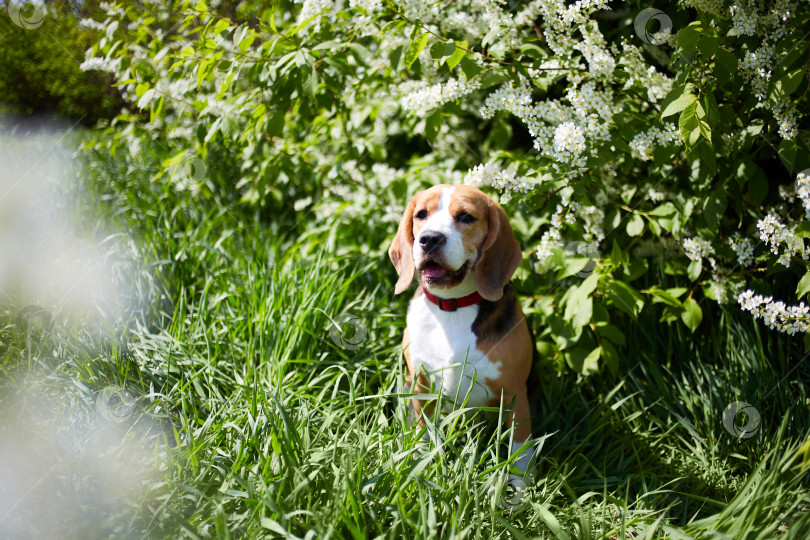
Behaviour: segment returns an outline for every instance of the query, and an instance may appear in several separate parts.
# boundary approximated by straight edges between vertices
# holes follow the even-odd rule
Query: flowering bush
[[[615,371],[625,339],[620,324],[644,312],[698,331],[705,311],[735,301],[785,332],[805,331],[807,311],[754,295],[792,294],[772,278],[783,271],[794,286],[807,266],[805,242],[810,205],[808,131],[801,126],[807,112],[809,11],[801,1],[778,0],[774,6],[755,1],[685,0],[655,9],[639,1],[613,7],[604,0],[554,1],[461,0],[451,3],[427,0],[305,0],[263,9],[248,1],[233,13],[201,2],[102,3],[107,19],[85,23],[100,35],[82,67],[110,71],[130,106],[96,144],[137,156],[148,149],[162,157],[155,176],[201,196],[219,196],[279,213],[308,212],[319,218],[336,218],[359,224],[336,231],[336,249],[351,252],[363,244],[382,256],[408,194],[434,182],[465,182],[489,190],[508,208],[527,255],[514,280],[527,301],[543,354],[587,374],[603,364]],[[205,164],[205,175],[186,165],[193,157]],[[810,273],[799,282],[799,297],[810,290]]]

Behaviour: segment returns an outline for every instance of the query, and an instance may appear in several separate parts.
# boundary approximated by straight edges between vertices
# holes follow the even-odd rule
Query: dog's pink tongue
[[[423,270],[424,275],[431,278],[439,278],[445,275],[448,272],[440,266],[436,265],[428,265]]]

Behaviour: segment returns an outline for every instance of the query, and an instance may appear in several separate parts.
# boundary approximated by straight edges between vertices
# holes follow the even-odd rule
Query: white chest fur
[[[472,330],[472,324],[478,314],[478,306],[463,307],[453,312],[441,311],[436,305],[429,302],[423,295],[411,301],[407,317],[408,330],[410,338],[409,353],[412,366],[416,373],[422,368],[428,376],[436,391],[440,390],[452,403],[457,396],[459,405],[463,403],[468,394],[467,406],[484,406],[492,396],[486,384],[486,379],[497,379],[500,374],[500,363],[492,363],[486,355],[476,348],[477,339]]]

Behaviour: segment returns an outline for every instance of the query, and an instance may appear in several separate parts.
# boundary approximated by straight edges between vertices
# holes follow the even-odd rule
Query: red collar
[[[422,291],[427,299],[432,303],[438,306],[440,310],[450,312],[455,311],[459,308],[471,306],[480,302],[484,299],[477,291],[463,297],[450,299],[446,299],[440,298],[430,293],[422,287]]]

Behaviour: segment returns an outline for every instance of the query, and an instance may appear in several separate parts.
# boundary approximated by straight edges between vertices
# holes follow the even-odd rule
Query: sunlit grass
[[[112,228],[135,239],[136,254],[114,267],[130,308],[93,323],[64,319],[57,310],[42,318],[9,301],[0,315],[0,432],[6,438],[22,432],[34,403],[40,430],[65,434],[46,438],[55,448],[37,461],[42,486],[57,488],[57,503],[37,504],[38,487],[0,496],[32,502],[0,513],[0,533],[34,537],[57,529],[62,537],[271,537],[284,535],[315,538],[490,537],[702,537],[759,538],[784,533],[803,539],[810,531],[808,484],[794,457],[810,426],[806,383],[810,369],[785,338],[765,333],[733,308],[721,312],[695,336],[680,327],[657,323],[654,315],[621,322],[629,339],[619,378],[602,373],[584,379],[543,366],[538,369],[535,429],[544,439],[524,505],[510,511],[500,505],[510,434],[480,415],[453,415],[435,421],[438,444],[420,448],[418,430],[411,427],[401,374],[400,344],[407,299],[393,297],[383,237],[366,251],[342,252],[328,240],[332,227],[362,227],[354,222],[304,223],[294,228],[246,212],[235,202],[175,191],[162,182],[150,182],[149,162],[97,155],[84,177],[99,199],[86,201],[81,213],[87,231]],[[119,469],[86,469],[111,478],[63,474],[66,466],[91,453],[97,433],[113,429],[105,452],[141,473],[122,477]],[[723,427],[723,410],[736,399],[754,404],[762,416],[758,432],[749,439],[736,439]],[[119,423],[99,417],[99,395],[109,386],[130,392],[135,408]],[[345,313],[355,317],[357,334],[344,327],[343,342],[331,323]],[[117,482],[123,493],[104,491],[103,503],[87,495]],[[43,439],[36,433],[13,448]]]

